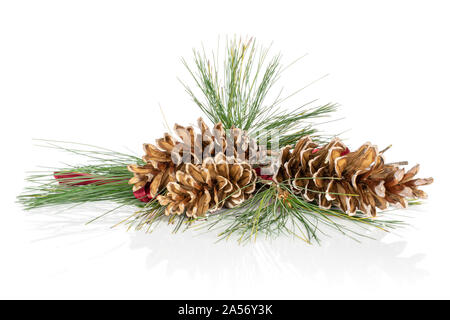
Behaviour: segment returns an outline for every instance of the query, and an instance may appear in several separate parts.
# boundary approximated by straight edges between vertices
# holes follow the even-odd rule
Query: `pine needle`
[[[141,202],[135,198],[128,183],[132,175],[127,169],[127,165],[131,163],[141,163],[142,160],[134,156],[99,147],[84,144],[59,141],[39,140],[45,143],[44,147],[53,148],[83,157],[92,163],[86,165],[74,166],[69,165],[59,168],[49,168],[45,170],[32,173],[26,180],[28,183],[23,194],[18,196],[18,201],[28,210],[41,207],[65,204],[78,204],[96,201],[104,201],[108,200],[124,204],[142,206]],[[55,179],[55,172],[60,175],[76,173],[87,174],[83,177]],[[83,182],[90,183],[85,185],[75,185]]]
[[[258,234],[262,234],[269,238],[283,234],[290,235],[300,239],[310,244],[314,242],[320,243],[320,235],[327,235],[326,230],[334,230],[357,241],[362,237],[367,237],[367,227],[375,228],[385,231],[401,226],[405,223],[398,220],[368,217],[359,212],[354,216],[350,216],[337,209],[324,209],[313,203],[308,202],[291,192],[288,187],[282,185],[264,186],[251,198],[238,207],[210,215],[206,220],[197,224],[195,229],[219,230],[219,240],[229,239],[232,235],[236,235],[238,243],[244,243],[256,238]],[[282,188],[290,193],[289,199],[285,200],[279,199],[277,188]]]
[[[268,96],[286,68],[282,67],[280,53],[269,58],[269,49],[257,45],[253,39],[245,40],[235,38],[231,40],[227,40],[225,48],[225,61],[222,69],[218,64],[218,52],[208,56],[205,51],[193,50],[194,59],[192,67],[184,58],[182,61],[195,83],[198,90],[194,90],[182,81],[186,91],[201,110],[213,123],[221,122],[227,130],[234,126],[248,131],[259,139],[264,139],[270,147],[273,141],[279,140],[279,146],[282,147],[293,142],[306,135],[314,136],[318,140],[323,140],[317,129],[307,121],[322,117],[328,116],[336,110],[336,105],[331,103],[314,107],[308,107],[312,102],[291,110],[281,108],[279,105],[321,79],[317,79],[285,97],[281,97],[281,91],[272,101],[268,101]]]

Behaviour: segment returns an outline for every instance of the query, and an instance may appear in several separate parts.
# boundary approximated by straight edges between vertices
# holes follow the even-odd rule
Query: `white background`
[[[157,1],[15,1],[0,1],[0,68],[1,148],[0,298],[177,298],[181,299],[248,298],[449,298],[450,274],[449,242],[448,151],[450,48],[448,37],[450,26],[448,1]],[[23,190],[25,173],[39,165],[54,165],[62,161],[71,161],[70,157],[33,146],[32,138],[75,141],[141,153],[141,142],[151,142],[165,130],[160,104],[169,123],[192,124],[201,114],[185,93],[177,78],[190,81],[180,61],[181,57],[191,58],[191,48],[204,45],[215,47],[218,36],[252,36],[265,46],[273,42],[273,52],[282,52],[285,64],[306,53],[306,57],[289,69],[281,80],[287,91],[302,87],[325,74],[331,74],[286,103],[286,108],[317,98],[322,102],[338,102],[341,106],[336,117],[345,119],[321,128],[326,132],[334,133],[350,129],[342,135],[353,148],[369,140],[383,147],[394,144],[386,156],[393,161],[409,160],[410,164],[421,163],[423,177],[433,176],[436,182],[425,189],[431,195],[423,207],[402,211],[411,226],[394,234],[372,233],[377,239],[358,243],[337,234],[324,238],[321,246],[309,246],[300,241],[282,237],[271,242],[260,239],[246,246],[239,246],[233,241],[214,243],[215,235],[190,232],[174,235],[164,225],[152,235],[110,227],[126,210],[87,227],[84,222],[102,213],[110,204],[95,204],[61,213],[48,209],[24,212],[14,199]]]

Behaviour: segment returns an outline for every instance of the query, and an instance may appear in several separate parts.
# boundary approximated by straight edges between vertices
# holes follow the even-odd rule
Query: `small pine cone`
[[[157,198],[160,204],[166,206],[166,215],[180,215],[186,212],[187,217],[202,217],[208,212],[212,212],[221,209],[222,207],[233,208],[252,196],[256,186],[257,175],[248,162],[242,161],[236,158],[227,158],[222,152],[213,157],[205,159],[201,165],[187,164],[181,169],[176,172],[176,182],[170,182],[167,186],[167,194],[158,196]]]
[[[133,164],[134,165],[128,165],[128,170],[135,175],[129,180],[129,184],[133,184],[133,192],[149,184],[150,186],[150,196],[153,197],[166,186],[168,182],[175,181],[175,172],[178,167],[171,159],[171,153],[176,144],[172,137],[166,133],[163,138],[155,140],[158,147],[151,144],[143,144],[145,154],[142,158],[146,165],[141,166]]]
[[[163,138],[156,140],[156,145],[148,144],[144,144],[144,148],[145,154],[142,159],[146,164],[142,166],[134,165],[128,165],[128,170],[134,173],[134,177],[128,181],[133,185],[134,191],[150,184],[150,196],[154,197],[159,192],[166,187],[168,183],[176,181],[175,173],[182,168],[184,163],[202,164],[202,160],[222,153],[235,158],[251,163],[255,163],[259,156],[257,143],[255,139],[249,137],[245,131],[237,128],[232,128],[227,136],[227,134],[221,123],[217,123],[212,130],[206,125],[202,118],[198,118],[198,126],[201,132],[196,134],[192,126],[184,127],[177,124],[173,128],[179,139],[177,140],[169,134],[165,133]]]
[[[414,178],[420,168],[418,164],[407,172],[397,164],[385,164],[383,153],[378,151],[377,147],[368,142],[352,153],[337,137],[325,146],[320,148],[308,136],[299,140],[292,151],[290,146],[283,149],[280,158],[280,165],[273,179],[278,183],[288,184],[294,193],[299,194],[307,201],[315,201],[322,208],[338,207],[349,215],[354,215],[358,210],[372,216],[376,216],[376,208],[384,210],[390,204],[406,207],[408,203],[406,199],[426,198],[426,193],[418,189],[419,186],[427,185],[433,182],[433,178],[421,179]]]

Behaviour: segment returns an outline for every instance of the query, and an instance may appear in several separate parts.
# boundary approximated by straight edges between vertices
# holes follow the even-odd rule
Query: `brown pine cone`
[[[201,165],[187,164],[181,169],[176,172],[176,182],[170,182],[167,186],[167,194],[158,196],[157,198],[160,204],[166,206],[166,215],[180,215],[186,212],[187,217],[202,217],[208,212],[212,212],[220,209],[223,207],[232,208],[238,205],[251,196],[256,187],[256,183],[257,175],[248,162],[242,161],[236,158],[227,158],[223,153],[219,153],[213,158],[205,159]]]
[[[338,207],[349,215],[354,215],[358,210],[372,216],[376,216],[376,208],[386,209],[389,204],[407,207],[407,199],[426,198],[426,193],[418,189],[419,186],[431,184],[434,179],[413,179],[420,169],[418,164],[407,172],[397,164],[385,164],[383,153],[378,151],[377,147],[368,142],[352,153],[338,138],[334,139],[324,147],[320,147],[307,136],[299,140],[293,150],[289,147],[285,147],[281,152],[279,168],[273,179],[278,183],[284,183],[290,186],[293,193],[300,194],[306,201],[314,201],[322,208]]]
[[[142,159],[147,164],[140,166],[135,164],[131,165],[128,165],[128,170],[135,175],[129,180],[129,184],[133,184],[133,192],[149,184],[150,184],[150,196],[153,197],[166,186],[168,182],[175,181],[175,172],[178,166],[172,161],[171,154],[172,151],[175,146],[175,142],[171,136],[166,133],[163,138],[155,140],[158,147],[151,144],[143,144],[145,154]]]
[[[156,140],[156,146],[151,144],[144,144],[144,148],[145,154],[142,159],[146,164],[142,166],[134,165],[128,165],[128,170],[134,173],[134,177],[129,180],[129,184],[133,184],[133,192],[150,184],[150,196],[153,197],[159,192],[166,187],[168,183],[176,181],[176,172],[182,168],[185,163],[201,164],[203,159],[213,157],[217,154],[223,153],[229,156],[251,163],[255,163],[259,156],[257,144],[255,139],[249,137],[245,131],[237,128],[232,128],[227,135],[222,123],[217,123],[212,130],[206,125],[202,118],[198,118],[198,126],[201,132],[196,134],[192,126],[184,127],[177,124],[173,128],[179,139],[177,140],[169,134],[165,133],[163,138]]]

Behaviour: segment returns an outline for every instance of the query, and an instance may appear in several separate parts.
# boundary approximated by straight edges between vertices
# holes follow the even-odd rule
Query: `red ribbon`
[[[150,195],[150,184],[147,184],[147,185],[135,191],[133,191],[134,196],[140,201],[143,202],[148,202],[153,199]]]
[[[350,151],[348,147],[346,147],[346,149],[342,152],[341,152],[340,156],[344,156],[348,154],[349,152],[350,154]]]
[[[93,175],[84,173],[72,172],[68,172],[64,173],[60,172],[54,172],[54,178],[61,184],[66,184],[72,186],[90,185],[91,184],[102,185],[121,181],[123,180],[108,180],[96,179]],[[150,187],[148,183],[146,186],[139,189],[133,192],[134,196],[140,201],[145,202],[149,202],[152,198],[150,195]]]
[[[92,179],[93,176],[89,174],[83,173],[71,172],[67,173],[55,172],[54,174],[54,178],[59,181],[60,184],[65,184],[73,186],[85,185],[94,184],[105,184],[109,183],[114,182],[114,180],[110,181],[101,180],[97,179]]]
[[[268,180],[272,180],[272,176],[270,175],[262,175],[261,173],[261,169],[262,168],[258,167],[256,168],[255,169],[255,170],[257,174],[261,179]]]

